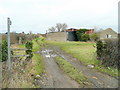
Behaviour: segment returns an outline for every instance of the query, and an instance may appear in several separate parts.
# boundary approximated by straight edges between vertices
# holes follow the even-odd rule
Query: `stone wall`
[[[61,41],[66,41],[67,39],[67,33],[65,32],[55,32],[53,33],[48,33],[46,36],[46,40]]]

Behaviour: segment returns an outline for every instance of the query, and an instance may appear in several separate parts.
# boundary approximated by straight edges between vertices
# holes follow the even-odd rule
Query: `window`
[[[111,38],[113,36],[108,34],[106,36],[107,38]]]

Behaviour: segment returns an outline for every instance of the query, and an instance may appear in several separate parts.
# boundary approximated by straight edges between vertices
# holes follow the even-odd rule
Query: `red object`
[[[84,32],[89,35],[90,34],[94,33],[94,29],[86,29],[89,31]],[[81,29],[78,29],[70,28],[70,29],[65,30],[68,32],[77,31]]]
[[[90,34],[94,33],[94,29],[88,29],[88,31],[84,32],[89,35]]]

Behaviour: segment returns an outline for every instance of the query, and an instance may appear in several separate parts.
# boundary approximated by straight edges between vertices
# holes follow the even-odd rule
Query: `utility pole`
[[[10,43],[10,28],[11,22],[9,16],[7,19],[7,23],[8,35],[8,72],[10,72],[11,66],[11,59],[10,54],[11,56]]]

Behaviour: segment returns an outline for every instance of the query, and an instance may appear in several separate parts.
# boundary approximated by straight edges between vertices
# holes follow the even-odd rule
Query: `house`
[[[118,36],[117,32],[116,32],[110,28],[108,28],[104,30],[98,32],[99,39],[102,39],[113,38],[116,39],[114,38],[118,38]]]

